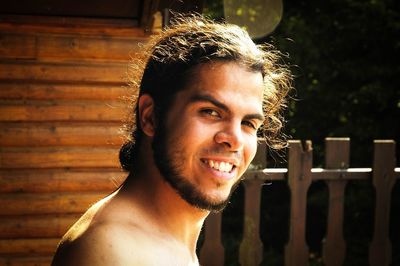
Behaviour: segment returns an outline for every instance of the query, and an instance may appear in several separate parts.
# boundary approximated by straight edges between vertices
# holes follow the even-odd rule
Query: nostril
[[[214,139],[216,143],[221,144],[230,148],[231,146],[231,137],[226,132],[220,131],[215,135]]]

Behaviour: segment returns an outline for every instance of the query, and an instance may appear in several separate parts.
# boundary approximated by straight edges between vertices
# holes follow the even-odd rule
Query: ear
[[[138,103],[139,111],[139,119],[140,125],[144,133],[148,136],[154,136],[155,128],[154,106],[154,102],[153,98],[149,95],[147,94],[143,94],[139,99]]]

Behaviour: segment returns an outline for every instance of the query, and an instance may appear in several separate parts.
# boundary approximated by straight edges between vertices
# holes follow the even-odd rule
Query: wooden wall
[[[30,23],[0,22],[0,265],[48,265],[58,242],[69,226],[95,201],[114,190],[122,181],[126,175],[119,170],[118,151],[122,140],[119,134],[121,121],[125,116],[126,109],[121,97],[129,93],[125,87],[127,66],[130,51],[138,49],[138,42],[144,42],[147,38],[141,29],[119,25],[109,26],[104,23],[88,23],[84,21],[69,24],[60,20],[58,24],[34,21]]]

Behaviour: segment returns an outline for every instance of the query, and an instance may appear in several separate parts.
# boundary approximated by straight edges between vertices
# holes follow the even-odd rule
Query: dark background
[[[393,139],[399,144],[400,132],[400,66],[399,62],[400,46],[400,1],[378,0],[365,1],[359,0],[339,0],[309,1],[283,0],[284,7],[282,20],[274,32],[256,41],[260,43],[265,41],[274,43],[276,47],[289,57],[285,59],[295,77],[294,84],[295,89],[286,114],[287,122],[285,132],[293,139],[312,140],[313,144],[314,167],[323,167],[324,157],[324,138],[329,137],[351,137],[351,160],[350,167],[372,167],[373,139]],[[374,190],[370,180],[349,182],[346,189],[344,235],[347,245],[345,265],[368,265],[368,251],[373,232],[374,202]],[[274,182],[263,188],[261,227],[261,237],[264,243],[264,265],[283,265],[283,248],[288,239],[288,228],[290,193],[285,182]],[[323,181],[312,184],[308,196],[307,219],[307,240],[310,250],[310,265],[322,265],[321,252],[321,242],[326,232],[327,203],[328,193]],[[239,188],[232,200],[232,204],[224,211],[223,226],[227,265],[236,265],[238,248],[242,235],[243,189]],[[390,239],[392,243],[392,265],[400,265],[400,184],[398,180],[392,194],[392,203],[390,226]],[[223,2],[207,0],[204,5],[206,14],[218,20],[223,18]],[[269,160],[268,167],[286,166],[284,160]],[[399,145],[397,145],[397,155],[400,154]]]

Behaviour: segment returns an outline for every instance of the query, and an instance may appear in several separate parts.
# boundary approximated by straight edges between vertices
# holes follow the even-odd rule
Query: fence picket
[[[254,173],[251,177],[244,180],[243,183],[245,190],[245,198],[243,232],[243,239],[240,245],[239,254],[239,261],[242,266],[258,265],[262,262],[263,246],[259,233],[260,219],[260,205],[262,185],[264,182],[263,173]],[[257,149],[257,153],[252,163],[256,168],[263,169],[266,167],[266,143],[260,143]]]
[[[391,244],[389,238],[389,229],[390,209],[392,189],[395,183],[395,173],[394,171],[396,163],[395,150],[395,142],[391,140],[374,140],[373,178],[373,182],[375,189],[375,218],[373,239],[370,246],[369,261],[371,266],[388,266],[391,262]]]
[[[245,180],[243,181],[245,189],[245,207],[244,220],[243,239],[240,245],[239,257],[240,265],[245,266],[259,265],[262,262],[263,246],[259,233],[260,211],[261,188],[264,181],[260,179],[251,179],[249,180]]]
[[[312,180],[311,174],[312,160],[312,154],[311,141],[307,141],[305,147],[303,149],[300,141],[289,141],[289,148],[288,173],[288,182],[291,193],[291,205],[289,227],[289,241],[285,248],[285,266],[304,266],[308,264],[308,248],[305,237],[306,215],[307,193]]]
[[[222,211],[217,213],[211,213],[205,221],[205,236],[204,243],[201,249],[200,254],[200,264],[206,266],[220,266],[224,265],[224,248],[221,242],[221,227]]]
[[[343,218],[344,194],[347,181],[343,179],[338,179],[334,180],[326,180],[329,192],[329,201],[327,227],[327,234],[323,244],[323,259],[326,266],[338,266],[342,265],[345,257],[346,244],[343,238]],[[350,142],[349,138],[326,138],[325,143],[326,150],[325,165],[326,169],[345,169],[349,167],[350,155]]]

